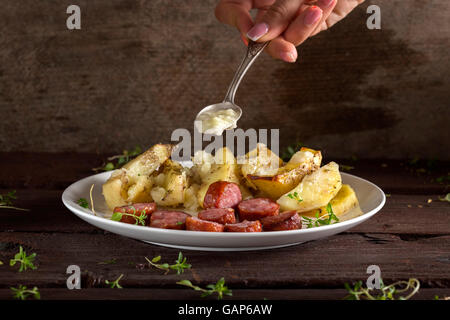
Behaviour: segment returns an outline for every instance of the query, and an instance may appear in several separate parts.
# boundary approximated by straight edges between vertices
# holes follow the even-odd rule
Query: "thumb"
[[[254,41],[263,42],[271,40],[277,37],[283,33],[290,23],[298,14],[301,6],[306,0],[277,0],[266,12],[263,16],[259,16],[254,26],[247,32],[247,37]]]

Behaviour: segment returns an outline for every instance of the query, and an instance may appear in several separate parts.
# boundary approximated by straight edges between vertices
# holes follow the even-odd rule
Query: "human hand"
[[[288,62],[296,62],[298,55],[296,47],[302,43],[309,37],[329,28],[342,19],[364,0],[221,0],[217,6],[215,12],[217,19],[222,22],[236,27],[240,32],[244,43],[248,43],[247,38],[259,42],[271,41],[265,50],[273,57]],[[258,10],[254,23],[249,12],[252,8]]]

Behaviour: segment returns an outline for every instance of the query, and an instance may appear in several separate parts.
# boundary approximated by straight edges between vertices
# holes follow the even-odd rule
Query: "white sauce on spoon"
[[[229,108],[230,109],[221,109],[214,111],[213,110],[204,112],[202,113],[196,118],[195,125],[198,131],[202,133],[218,135],[218,136],[222,135],[223,131],[227,129],[233,129],[237,127],[236,125],[238,114],[233,109]]]

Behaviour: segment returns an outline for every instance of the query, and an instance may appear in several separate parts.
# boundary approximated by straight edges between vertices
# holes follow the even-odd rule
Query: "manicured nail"
[[[259,39],[267,33],[269,29],[269,26],[265,23],[259,23],[255,25],[248,31],[247,36],[249,38],[254,41],[258,40]]]
[[[284,52],[286,51],[280,53],[280,58],[286,62],[292,63],[296,61],[297,59],[296,54],[295,54],[291,52]]]
[[[321,18],[322,14],[322,10],[320,10],[317,6],[313,6],[312,9],[307,12],[305,16],[304,21],[305,25],[309,26],[314,24]]]
[[[335,1],[333,0],[320,0],[319,4],[320,2],[319,6],[323,8],[327,8]]]

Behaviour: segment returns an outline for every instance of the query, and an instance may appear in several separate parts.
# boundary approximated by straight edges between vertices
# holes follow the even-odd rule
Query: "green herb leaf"
[[[161,261],[161,256],[154,257],[151,261],[146,256],[145,258],[149,264],[150,268],[152,266],[162,270],[165,270],[166,272],[165,274],[169,273],[170,270],[176,270],[178,275],[183,274],[185,269],[190,269],[191,265],[187,263],[187,258],[182,256],[184,255],[180,251],[177,259],[173,265],[169,265],[168,263],[158,264],[157,262]]]
[[[216,284],[210,284],[206,286],[207,289],[202,288],[198,286],[193,285],[189,280],[182,280],[177,282],[177,284],[189,287],[197,291],[201,291],[202,292],[201,297],[205,297],[214,294],[212,293],[217,293],[217,299],[219,300],[223,299],[224,294],[225,295],[232,296],[232,290],[228,289],[228,288],[225,284],[225,280],[223,277],[218,280]]]
[[[439,200],[442,201],[450,202],[450,193],[447,193],[445,197],[441,198],[440,196]]]
[[[128,151],[129,150],[124,150],[122,154],[118,155],[115,155],[107,158],[107,161],[100,167],[91,169],[94,171],[109,171],[117,169],[124,165],[137,156],[142,153],[142,149],[140,146],[136,146],[134,150]]]
[[[320,210],[316,213],[315,218],[315,219],[309,217],[303,216],[302,215],[303,222],[307,223],[307,228],[318,227],[324,225],[328,225],[332,224],[332,221],[339,222],[339,221],[338,217],[334,214],[331,203],[328,203],[327,207],[326,208],[328,216],[327,218],[323,218],[318,215],[322,212]]]
[[[32,253],[31,255],[27,256],[25,250],[24,252],[22,246],[20,246],[19,249],[19,253],[16,254],[14,258],[10,260],[10,266],[14,266],[16,263],[20,263],[19,273],[20,272],[24,271],[28,268],[33,269],[31,270],[38,269],[36,268],[38,267],[34,266],[33,262],[36,256],[36,253]]]
[[[25,300],[30,296],[33,295],[35,299],[40,299],[40,294],[37,287],[35,287],[32,289],[27,289],[27,287],[22,285],[20,285],[16,288],[12,287],[9,288],[12,290],[14,299]]]
[[[22,211],[30,211],[27,209],[19,208],[14,206],[13,201],[17,199],[16,194],[16,190],[12,190],[6,194],[0,194],[0,209],[10,209]]]
[[[77,200],[77,204],[84,208],[89,209],[89,205],[87,200],[85,198],[81,198]]]
[[[303,199],[299,196],[297,192],[293,192],[295,193],[289,193],[287,196],[291,199],[295,200],[299,203],[303,201]]]
[[[105,280],[105,283],[111,287],[109,288],[117,288],[121,289],[123,288],[119,283],[119,282],[123,276],[123,274],[121,274],[116,280],[112,281]]]
[[[398,281],[392,284],[387,286],[383,283],[382,279],[380,279],[380,289],[366,288],[362,287],[362,281],[358,281],[353,288],[346,282],[344,285],[349,294],[343,299],[350,300],[406,300],[410,299],[413,295],[417,293],[420,287],[420,281],[414,278],[410,278],[408,281]],[[402,293],[403,293],[411,291],[407,296],[397,296]],[[373,291],[379,294],[371,294],[372,290]]]

